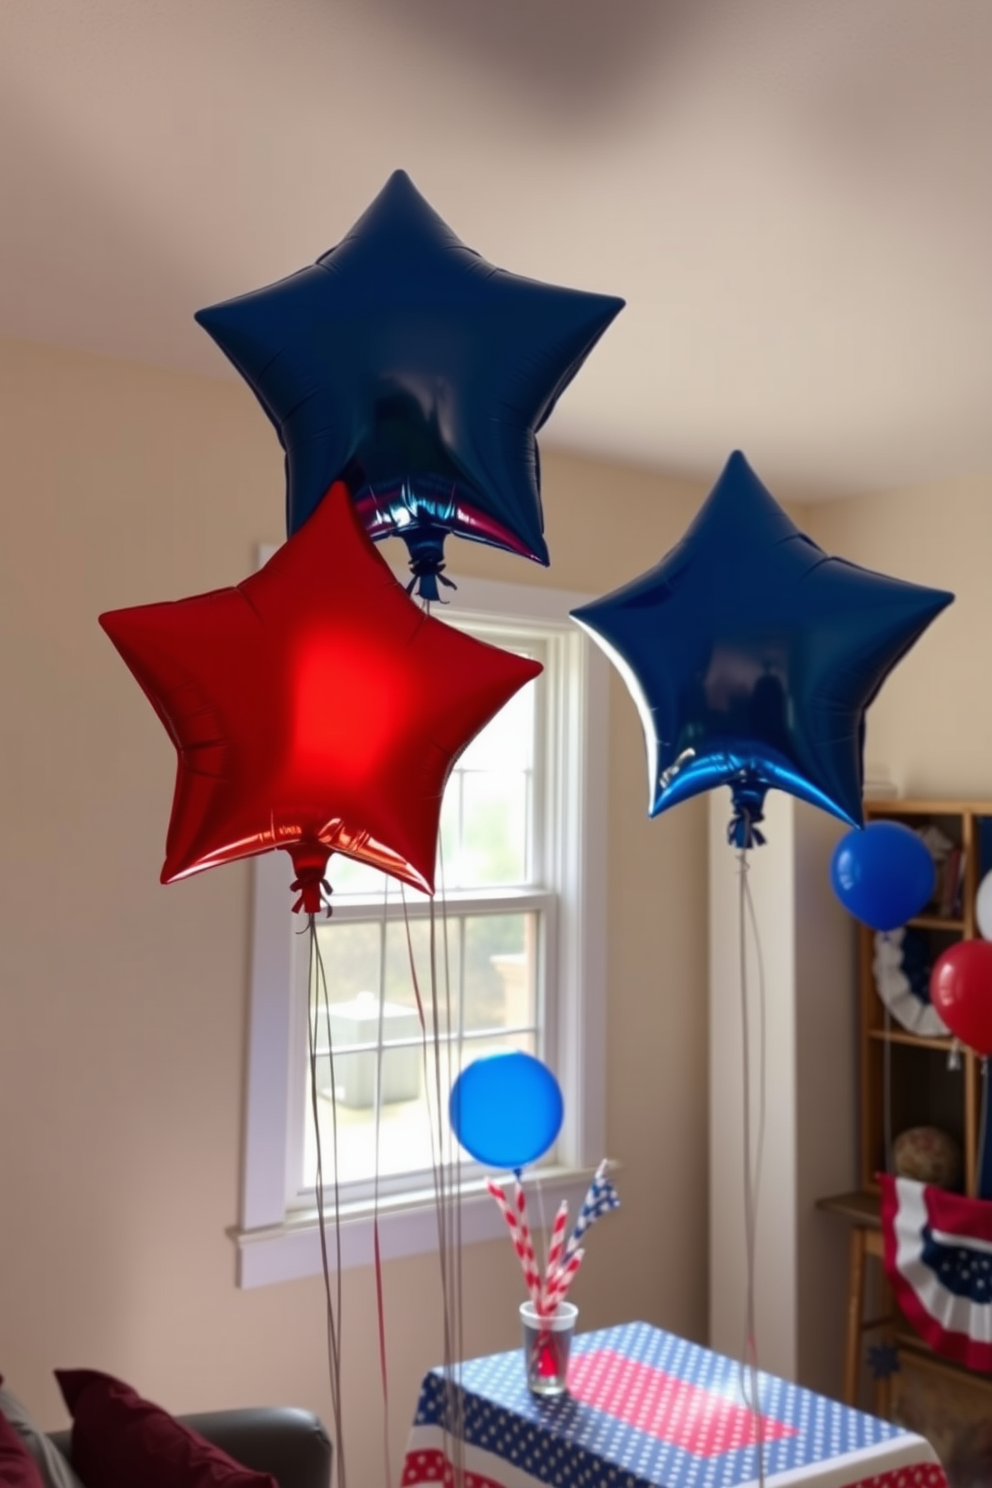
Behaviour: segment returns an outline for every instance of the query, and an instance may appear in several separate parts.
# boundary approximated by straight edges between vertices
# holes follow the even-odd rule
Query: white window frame
[[[459,578],[453,600],[460,617],[485,623],[553,628],[561,662],[549,679],[561,689],[549,713],[561,722],[553,811],[560,828],[553,834],[557,858],[548,875],[557,892],[557,911],[547,931],[555,937],[547,958],[557,980],[553,1059],[565,1096],[565,1114],[555,1166],[540,1169],[539,1198],[550,1202],[549,1218],[563,1195],[576,1207],[605,1149],[608,666],[605,658],[569,618],[569,611],[589,602],[589,596],[558,590]],[[240,1219],[230,1233],[237,1247],[237,1285],[248,1288],[320,1274],[321,1259],[317,1213],[288,1207],[292,1079],[292,1044],[294,1027],[291,894],[292,865],[286,853],[271,852],[254,859],[252,945]],[[407,1191],[379,1196],[379,1241],[384,1260],[435,1250],[437,1229],[433,1190]],[[462,1184],[461,1229],[463,1244],[499,1237],[504,1223],[480,1179]],[[372,1263],[372,1204],[366,1200],[341,1205],[342,1268]]]

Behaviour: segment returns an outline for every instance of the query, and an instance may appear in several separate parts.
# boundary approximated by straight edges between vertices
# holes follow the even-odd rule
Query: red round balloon
[[[105,613],[99,620],[153,705],[178,751],[178,771],[162,878],[166,882],[274,848],[285,848],[293,858],[304,909],[320,908],[320,883],[330,852],[345,854],[432,893],[442,794],[452,766],[465,747],[521,686],[541,671],[539,662],[488,645],[434,619],[409,598],[365,533],[344,485],[339,483],[264,568],[237,586],[186,599]]]
[[[957,943],[944,951],[933,966],[930,983],[931,1002],[951,1031],[957,1038],[984,1058],[992,1054],[992,942],[978,939],[970,939]]]

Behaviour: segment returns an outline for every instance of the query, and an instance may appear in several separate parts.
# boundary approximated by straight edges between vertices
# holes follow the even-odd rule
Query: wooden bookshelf
[[[885,1063],[890,1062],[892,1140],[910,1126],[931,1125],[945,1129],[962,1144],[966,1193],[976,1194],[980,1105],[980,1063],[970,1049],[959,1050],[959,1069],[948,1068],[954,1044],[951,1038],[917,1036],[890,1018],[887,1027],[885,1008],[877,992],[873,967],[875,933],[863,925],[859,930],[858,963],[861,1111],[860,1134],[860,1183],[866,1193],[878,1193],[876,1174],[885,1169]],[[865,821],[896,820],[916,829],[933,823],[962,851],[961,892],[948,915],[931,905],[906,927],[926,935],[931,962],[950,944],[978,935],[974,905],[980,877],[979,848],[979,819],[992,816],[992,802],[891,799],[865,802]]]

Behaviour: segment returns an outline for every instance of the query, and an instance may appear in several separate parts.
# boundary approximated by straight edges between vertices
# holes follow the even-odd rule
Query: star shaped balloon
[[[272,286],[198,312],[196,318],[247,380],[279,433],[287,465],[287,530],[293,534],[308,519],[334,480],[345,480],[373,538],[397,534],[406,540],[415,577],[425,598],[436,598],[445,537],[450,531],[546,563],[536,432],[624,301],[544,284],[496,269],[463,244],[422,197],[404,172],[398,170],[344,239],[313,265]]]
[[[731,786],[735,809],[729,837],[745,847],[762,840],[756,829],[768,787],[779,788],[834,813],[854,826],[862,823],[864,713],[892,668],[954,596],[875,573],[826,554],[796,527],[738,452],[730,457],[717,483],[680,543],[655,568],[618,590],[572,613],[617,665],[639,709],[647,746],[651,816],[720,782]]]
[[[178,752],[178,770],[162,880],[166,882],[273,848],[286,848],[293,857],[304,909],[320,908],[320,887],[330,852],[342,852],[431,893],[443,789],[457,756],[518,689],[541,671],[539,663],[485,644],[433,619],[405,594],[363,529],[344,485],[338,484],[304,527],[258,572],[237,586],[178,601],[112,611],[99,619],[165,725]]]

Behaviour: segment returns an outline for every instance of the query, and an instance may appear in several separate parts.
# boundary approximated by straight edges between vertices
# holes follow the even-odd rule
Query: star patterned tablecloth
[[[735,1361],[641,1322],[578,1335],[573,1342],[567,1397],[537,1400],[526,1387],[521,1349],[468,1362],[448,1382],[442,1369],[431,1370],[424,1380],[403,1468],[402,1488],[437,1488],[461,1478],[466,1488],[755,1488],[758,1483],[757,1424],[742,1391],[742,1367]],[[759,1375],[765,1488],[947,1488],[946,1477],[930,1445],[918,1436],[769,1375]]]

